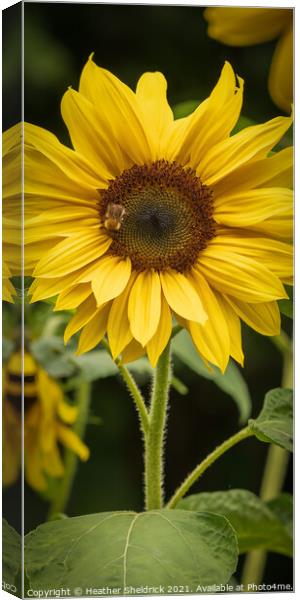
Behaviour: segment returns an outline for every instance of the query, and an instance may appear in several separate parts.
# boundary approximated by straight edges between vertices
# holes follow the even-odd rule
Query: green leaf
[[[128,512],[102,513],[49,522],[40,526],[26,537],[25,553],[28,578],[33,589],[52,589],[54,580],[57,586],[70,588],[73,596],[73,590],[80,585],[82,596],[86,595],[86,589],[109,587],[120,588],[118,595],[128,594],[131,585],[135,588],[161,586],[160,593],[168,594],[167,586],[188,586],[191,593],[196,591],[196,586],[226,583],[235,570],[237,561],[237,546],[235,533],[225,517],[218,515],[177,510],[163,510],[140,513]]]
[[[285,289],[289,297],[288,299],[279,300],[278,303],[279,308],[281,313],[288,317],[288,318],[293,319],[293,288],[290,286],[285,286]]]
[[[72,361],[77,367],[80,371],[81,375],[85,381],[93,381],[99,379],[108,377],[117,374],[118,370],[116,365],[108,353],[104,350],[95,350],[82,355],[78,357],[72,355]]]
[[[2,336],[2,361],[5,362],[8,360],[14,349],[14,343],[10,340]]]
[[[189,335],[186,330],[183,330],[175,336],[172,343],[173,352],[183,363],[200,376],[213,381],[216,385],[233,398],[237,405],[240,415],[240,421],[243,423],[247,421],[251,411],[251,399],[247,385],[239,369],[231,359],[224,374],[216,367],[212,366],[210,372],[197,352]]]
[[[290,451],[293,451],[293,397],[292,390],[280,388],[276,388],[268,392],[265,397],[262,410],[256,419],[249,421],[249,426],[256,437],[261,441],[276,444]]]
[[[202,493],[189,496],[181,501],[178,506],[183,509],[194,511],[208,511],[223,515],[228,519],[236,532],[238,540],[239,552],[244,553],[256,549],[262,549],[283,554],[288,556],[292,556],[293,547],[292,532],[278,515],[280,499],[276,499],[273,505],[265,503],[252,493],[246,490],[238,489],[233,490],[209,493]]]
[[[5,519],[2,519],[2,538],[3,542],[2,565],[2,577],[3,581],[10,586],[14,586],[16,582],[16,578],[21,568],[21,536],[16,532],[14,528],[9,525]],[[7,589],[6,591],[12,592],[13,590]]]
[[[278,497],[268,501],[267,505],[270,509],[277,517],[282,523],[288,532],[292,540],[293,534],[293,499],[291,495],[283,492]]]
[[[73,356],[69,349],[66,348],[61,337],[55,336],[41,338],[32,342],[31,345],[31,352],[38,362],[53,378],[70,377],[76,370],[75,366],[69,358]]]
[[[191,100],[189,101],[185,101],[177,104],[173,107],[173,111],[175,119],[177,119],[185,117],[189,115],[197,108],[201,101],[197,100]]]

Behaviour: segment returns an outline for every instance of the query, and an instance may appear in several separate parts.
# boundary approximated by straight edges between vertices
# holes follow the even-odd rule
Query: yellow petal
[[[151,159],[151,150],[145,132],[143,124],[143,115],[140,110],[138,101],[133,91],[116,77],[108,71],[97,66],[90,58],[84,68],[81,75],[79,92],[93,103],[101,115],[103,126],[111,128],[114,136],[123,151],[125,156],[129,156],[132,164],[144,164]]]
[[[55,311],[60,310],[69,310],[77,308],[82,302],[88,298],[92,292],[90,284],[78,284],[68,288],[60,293],[57,299],[54,309]]]
[[[200,353],[211,363],[216,365],[224,372],[228,363],[230,347],[230,341],[227,323],[222,310],[219,305],[217,298],[205,279],[201,274],[197,268],[193,268],[189,277],[200,296],[205,311],[208,316],[207,320],[203,325],[192,322],[189,323],[189,328],[193,341]]]
[[[285,187],[292,188],[293,182],[293,147],[288,147],[266,158],[245,164],[235,170],[233,178],[231,174],[214,184],[213,191],[215,200],[223,195],[227,195],[230,193],[235,193],[263,186],[274,187]]]
[[[68,274],[84,266],[88,266],[90,262],[103,255],[110,246],[112,239],[102,234],[96,229],[91,231],[87,230],[73,235],[60,242],[51,250],[41,258],[34,271],[34,276],[56,277]]]
[[[232,307],[228,302],[224,296],[215,291],[216,298],[218,299],[219,304],[223,311],[227,324],[230,340],[230,354],[242,367],[244,364],[244,355],[242,347],[241,326],[240,319],[237,314]]]
[[[145,348],[138,342],[134,339],[131,341],[122,352],[122,363],[127,364],[135,361],[142,357],[145,353]]]
[[[63,476],[65,471],[58,447],[55,445],[51,450],[46,453],[43,458],[43,467],[45,472],[51,477],[55,478],[59,478]]]
[[[91,294],[79,307],[76,313],[69,322],[65,330],[64,335],[64,341],[65,343],[78,331],[91,320],[98,310],[94,297]]]
[[[78,414],[78,406],[72,405],[71,405],[67,402],[66,402],[64,398],[61,398],[58,404],[57,409],[57,413],[59,417],[64,423],[68,424],[72,424],[76,421]]]
[[[188,164],[193,168],[197,168],[201,159],[208,151],[212,147],[222,140],[228,138],[229,134],[238,120],[242,104],[243,90],[243,81],[239,78],[237,84],[234,72],[230,64],[226,62],[223,68],[219,79],[209,98],[200,104],[199,106],[190,117],[188,126],[185,131],[184,138],[177,156],[177,160],[182,164]]]
[[[132,287],[128,303],[128,317],[132,334],[136,340],[144,347],[154,334],[157,329],[160,317],[161,305],[161,286],[159,276],[157,272],[153,270],[147,270],[138,274]]]
[[[71,450],[76,454],[77,454],[82,461],[87,461],[89,457],[90,453],[88,448],[72,430],[65,426],[57,423],[57,436],[59,440],[63,445]]]
[[[47,488],[47,482],[45,477],[43,473],[43,469],[42,464],[40,453],[35,440],[28,440],[28,435],[25,444],[25,475],[27,483],[35,490],[39,492],[44,492]]]
[[[100,263],[97,271],[95,272],[91,283],[93,292],[95,296],[98,307],[110,300],[118,296],[123,291],[127,284],[131,273],[131,262],[129,258],[124,259],[124,260],[114,256],[106,256]]]
[[[271,336],[280,335],[280,314],[278,306],[276,302],[271,302],[255,304],[250,304],[228,296],[227,299],[231,306],[243,321],[244,321],[253,329],[264,335]]]
[[[150,363],[154,369],[160,356],[164,350],[170,338],[172,331],[172,318],[168,303],[166,301],[163,294],[161,296],[161,307],[160,320],[156,332],[147,344],[147,353]]]
[[[232,227],[246,227],[253,226],[273,216],[289,216],[292,220],[293,212],[293,195],[292,191],[285,188],[261,188],[222,196],[215,200],[215,206],[214,219],[218,223]]]
[[[243,80],[239,77],[237,77],[238,86],[235,75],[232,68],[229,63],[225,63],[219,82],[213,91],[209,99],[209,104],[205,116],[205,120],[191,144],[191,152],[190,163],[193,168],[198,168],[203,156],[214,146],[219,142],[226,139],[236,124],[240,115],[243,98]]]
[[[62,100],[61,107],[62,116],[68,128],[73,145],[76,150],[88,159],[94,169],[100,173],[102,179],[108,179],[112,176],[118,176],[124,168],[124,163],[119,148],[112,135],[108,135],[103,126],[94,105],[83,95],[70,88],[64,95]]]
[[[75,233],[80,232],[84,229],[99,227],[100,222],[99,215],[96,210],[91,207],[75,206],[71,208],[70,207],[63,207],[52,210],[46,210],[37,215],[32,218],[26,220],[26,224],[24,234],[24,243],[27,244],[42,239],[61,237],[66,237]]]
[[[110,301],[106,305],[99,309],[92,319],[84,326],[81,332],[79,340],[76,354],[79,355],[89,351],[96,346],[103,338],[106,332],[107,326],[108,317],[111,306]]]
[[[111,308],[108,319],[107,332],[109,344],[113,359],[115,359],[129,343],[132,338],[128,316],[128,299],[134,281],[136,277],[136,273],[133,273],[124,290],[118,297],[114,299]]]
[[[29,213],[41,214],[41,196],[43,199],[43,209],[73,204],[75,206],[94,206],[99,196],[97,189],[107,187],[107,181],[101,181],[100,175],[93,186],[85,183],[83,178],[78,180],[78,175],[73,179],[67,176],[57,165],[41,152],[32,147],[26,147],[24,157],[24,169],[25,215]],[[74,166],[74,175],[78,172]]]
[[[18,207],[19,216],[21,213],[21,200],[22,178],[22,155],[21,146],[11,150],[8,154],[3,156],[2,169],[2,188],[3,200],[9,200],[13,197]],[[4,211],[8,209],[10,205],[10,202],[6,208],[4,202]]]
[[[75,181],[82,187],[84,185],[90,188],[100,187],[101,179],[104,184],[107,180],[106,176],[102,178],[98,170],[94,170],[85,157],[84,154],[80,155],[69,148],[60,143],[56,136],[42,128],[29,123],[24,123],[24,143],[26,147],[26,154],[29,147],[38,151],[57,166],[60,169],[61,173],[70,178],[70,180]]]
[[[292,245],[273,239],[261,236],[254,232],[245,234],[245,230],[234,229],[234,236],[231,230],[225,230],[210,243],[221,253],[225,252],[229,250],[252,258],[261,263],[283,281],[293,275],[293,249]]]
[[[207,315],[204,309],[200,298],[191,282],[184,275],[173,270],[162,272],[160,274],[161,283],[164,295],[169,305],[174,312],[187,319],[200,323],[204,323],[207,319]]]
[[[197,174],[206,185],[213,185],[234,171],[242,165],[250,161],[266,158],[268,153],[275,146],[292,124],[292,117],[277,117],[263,124],[251,126],[246,128],[229,138],[217,144],[208,151],[201,161],[197,170]]]
[[[252,303],[263,302],[287,297],[284,289],[278,277],[263,265],[251,258],[231,251],[226,247],[211,245],[202,252],[198,261],[198,268],[210,284],[219,291],[233,296],[241,300]]]
[[[32,276],[33,271],[39,260],[41,256],[52,250],[55,245],[61,241],[61,238],[53,238],[46,240],[42,239],[36,242],[29,244],[24,247],[24,274]],[[15,269],[20,273],[20,249],[10,245],[7,250],[10,254],[10,266]]]
[[[291,107],[293,100],[293,27],[291,22],[291,25],[280,38],[277,44],[272,60],[269,76],[269,91],[273,101],[278,107],[288,113],[291,111]]]
[[[267,236],[271,236],[280,240],[284,240],[288,242],[292,241],[293,233],[293,221],[290,214],[286,215],[282,214],[270,217],[261,223],[257,223],[253,229],[260,234]]]
[[[16,295],[16,291],[12,283],[7,279],[3,278],[2,283],[2,299],[7,302],[14,303],[13,295],[14,296]]]
[[[164,154],[166,147],[167,136],[169,135],[173,122],[173,114],[166,97],[167,83],[163,74],[159,72],[147,73],[142,74],[137,84],[136,95],[139,103],[140,109],[144,114],[144,119],[148,126],[147,132],[149,137],[153,137],[152,144],[155,148],[154,159],[160,159]]]
[[[260,43],[271,40],[279,35],[292,17],[292,10],[269,8],[250,8],[240,7],[236,8],[228,7],[209,8],[204,11],[204,18],[209,22],[208,34],[211,38],[215,39],[231,46],[246,46]]]
[[[28,290],[28,294],[32,295],[31,302],[33,302],[54,296],[67,289],[75,283],[80,278],[80,274],[84,272],[84,269],[81,269],[69,274],[62,277],[53,278],[49,279],[35,279]]]

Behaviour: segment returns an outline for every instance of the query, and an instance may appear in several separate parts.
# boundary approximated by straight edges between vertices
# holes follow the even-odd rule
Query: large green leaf
[[[95,350],[82,355],[78,357],[74,356],[73,355],[72,360],[79,370],[81,375],[85,381],[92,381],[97,379],[104,378],[114,375],[118,372],[117,366],[109,355],[105,350]]]
[[[220,388],[233,398],[236,403],[240,413],[240,418],[241,422],[246,422],[251,411],[251,399],[247,385],[238,368],[233,361],[230,361],[224,374],[216,367],[211,366],[211,370],[209,370],[202,360],[197,352],[189,335],[186,330],[182,330],[173,340],[172,345],[174,353],[180,360],[192,370],[202,377],[211,380]]]
[[[41,338],[32,342],[31,345],[31,351],[36,359],[50,375],[55,378],[68,377],[74,374],[76,370],[76,366],[72,361],[73,354],[65,346],[62,338],[58,336],[48,336],[50,337]]]
[[[6,362],[9,358],[14,349],[14,343],[10,340],[2,336],[2,362]]]
[[[18,592],[11,587],[16,585],[16,578],[21,568],[21,536],[9,525],[5,519],[2,519],[2,547],[3,551],[2,556],[2,579],[6,585],[5,589],[10,592]]]
[[[292,539],[293,533],[293,499],[291,495],[283,492],[277,497],[268,501],[267,504],[268,506],[281,522],[288,532]]]
[[[261,500],[251,492],[240,489],[209,493],[202,493],[189,496],[184,499],[180,502],[179,507],[183,509],[195,511],[208,511],[223,515],[228,519],[235,530],[238,538],[239,552],[244,553],[256,549],[262,549],[283,554],[288,556],[292,555],[293,546],[292,537],[292,531],[278,514],[279,508],[275,500],[276,510],[272,506],[272,502],[268,505]]]
[[[265,397],[262,410],[256,419],[249,421],[249,425],[255,436],[262,441],[276,444],[290,451],[293,451],[293,397],[292,390],[280,388],[276,388],[268,392]]]
[[[146,594],[152,592],[148,589],[156,585],[161,593],[167,594],[169,586],[188,586],[190,592],[196,591],[197,585],[209,585],[226,583],[235,570],[237,561],[237,545],[235,533],[225,517],[218,515],[178,510],[163,510],[140,513],[128,512],[102,513],[49,522],[40,526],[26,537],[25,556],[26,570],[32,588],[43,589],[54,587],[67,587],[71,589],[71,596],[76,588],[81,587],[82,595],[86,595],[86,589],[110,587],[119,588],[119,595],[129,593],[130,585],[135,589],[144,586]]]

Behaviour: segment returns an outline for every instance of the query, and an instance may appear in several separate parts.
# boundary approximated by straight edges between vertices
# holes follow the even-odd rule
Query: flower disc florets
[[[192,169],[184,169],[177,163],[160,160],[151,164],[141,166],[135,165],[113,180],[105,191],[101,193],[100,213],[105,225],[114,239],[110,249],[112,254],[122,257],[130,257],[134,269],[139,270],[150,268],[161,270],[171,268],[183,273],[192,266],[199,255],[199,251],[205,248],[208,241],[215,235],[215,223],[212,217],[213,211],[212,195],[207,186],[203,185]],[[116,215],[120,215],[120,221],[114,220]]]

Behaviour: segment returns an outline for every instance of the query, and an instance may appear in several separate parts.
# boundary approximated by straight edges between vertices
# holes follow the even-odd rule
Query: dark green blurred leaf
[[[154,372],[154,370],[146,357],[142,357],[137,360],[125,366],[136,376],[141,376],[142,378],[146,380],[153,376]]]
[[[242,115],[241,115],[236,125],[231,134],[232,135],[236,134],[237,133],[243,129],[250,126],[257,125],[257,124],[254,120]]]
[[[76,586],[98,588],[108,586],[120,587],[123,592],[125,586],[210,585],[226,583],[235,570],[237,561],[237,546],[235,534],[227,519],[219,515],[178,510],[162,510],[140,513],[128,512],[102,513],[49,522],[40,526],[26,537],[27,574],[32,587],[36,589],[47,589],[53,587],[53,581],[59,581],[60,587],[71,587],[71,595]]]
[[[269,508],[277,517],[282,523],[285,527],[292,540],[293,534],[293,498],[290,494],[282,492],[278,497],[271,500],[266,503]]]
[[[292,390],[280,388],[276,388],[268,392],[265,397],[262,410],[256,419],[249,421],[249,425],[255,436],[261,441],[276,444],[290,451],[293,451],[293,397]]]
[[[99,379],[108,377],[117,374],[118,372],[117,366],[107,352],[103,350],[95,350],[82,355],[78,357],[76,356],[72,356],[72,362],[80,371],[81,377],[86,381],[93,381]]]
[[[189,100],[191,101],[187,101],[179,103],[173,107],[173,111],[175,119],[177,119],[185,117],[189,115],[196,109],[200,102],[199,100]]]
[[[5,519],[2,519],[2,547],[3,551],[2,556],[2,580],[9,585],[15,585],[17,575],[21,568],[21,536],[9,525]]]
[[[212,366],[210,372],[197,352],[189,335],[185,329],[176,335],[172,342],[172,346],[174,353],[183,363],[200,376],[213,381],[216,385],[232,397],[236,403],[240,413],[240,418],[241,422],[245,422],[248,418],[251,411],[251,400],[247,385],[240,371],[233,361],[230,361],[224,374],[218,369]]]
[[[293,546],[292,533],[283,521],[278,515],[279,507],[281,503],[280,498],[274,500],[273,505],[276,509],[272,508],[272,503],[268,505],[252,493],[246,490],[237,489],[235,490],[224,491],[209,493],[202,493],[189,496],[184,499],[180,502],[179,507],[186,510],[213,512],[225,516],[229,521],[236,532],[238,538],[239,552],[242,553],[257,549],[261,549],[279,553],[292,557]]]
[[[3,363],[7,361],[13,351],[14,347],[14,343],[10,340],[2,336],[2,361]]]
[[[285,289],[289,297],[289,299],[285,299],[281,300],[278,301],[278,305],[281,313],[290,318],[291,319],[293,319],[293,288],[290,286],[285,286]]]
[[[76,366],[73,361],[73,355],[68,348],[66,348],[62,339],[56,335],[51,337],[37,339],[31,343],[31,352],[41,366],[47,371],[49,375],[55,378],[69,377],[74,374],[76,370]]]

